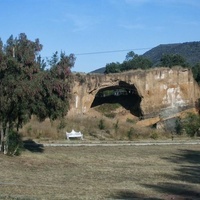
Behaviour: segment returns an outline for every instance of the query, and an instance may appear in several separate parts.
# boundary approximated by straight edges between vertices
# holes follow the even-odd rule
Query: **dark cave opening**
[[[119,85],[113,86],[108,87],[100,89],[97,93],[93,102],[91,106],[91,108],[94,107],[107,103],[112,104],[118,103],[119,104],[127,110],[129,110],[131,114],[137,117],[141,118],[143,117],[143,113],[140,106],[142,98],[141,97],[138,93],[138,92],[135,86],[133,85],[128,84],[125,82],[120,81]]]

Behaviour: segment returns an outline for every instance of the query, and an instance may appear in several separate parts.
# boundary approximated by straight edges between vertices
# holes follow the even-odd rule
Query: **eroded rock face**
[[[78,114],[84,113],[88,112],[92,105],[98,92],[111,88],[116,90],[116,97],[112,98],[119,98],[117,93],[122,87],[127,93],[126,99],[127,99],[130,110],[134,115],[134,109],[139,109],[140,113],[138,117],[147,118],[158,116],[165,118],[178,112],[194,107],[196,100],[200,97],[200,93],[199,86],[193,78],[192,72],[190,70],[177,67],[173,69],[163,68],[157,68],[149,70],[144,70],[130,71],[123,73],[103,75],[105,74],[91,74],[75,76],[75,80],[74,85],[72,89],[72,99],[70,104],[71,106],[69,113]],[[134,95],[137,97],[137,104],[134,100]]]

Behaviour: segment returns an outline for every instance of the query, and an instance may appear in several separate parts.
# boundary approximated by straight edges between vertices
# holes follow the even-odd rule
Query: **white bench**
[[[83,135],[80,131],[78,132],[77,132],[73,130],[69,133],[67,132],[66,131],[66,136],[69,141],[70,138],[74,138],[79,137],[83,140]]]

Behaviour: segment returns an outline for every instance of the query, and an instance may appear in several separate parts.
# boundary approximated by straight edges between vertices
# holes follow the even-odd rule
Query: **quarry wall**
[[[123,73],[109,74],[83,74],[85,75],[75,74],[74,77],[74,84],[72,88],[72,98],[70,104],[70,109],[69,114],[83,114],[88,112],[97,94],[101,89],[105,89],[110,87],[123,88],[128,88],[136,94],[140,99],[139,106],[142,114],[142,118],[149,118],[159,116],[164,118],[187,109],[195,107],[195,103],[200,96],[200,90],[198,85],[194,79],[191,70],[182,68],[177,66],[171,69],[167,68],[157,68],[146,70],[140,70],[128,71]]]

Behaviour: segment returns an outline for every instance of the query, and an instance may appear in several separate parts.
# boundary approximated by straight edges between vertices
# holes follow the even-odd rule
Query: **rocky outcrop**
[[[162,118],[168,117],[184,110],[195,107],[195,103],[200,96],[199,86],[193,78],[191,70],[178,67],[172,69],[166,68],[156,68],[148,70],[143,70],[129,71],[124,73],[110,74],[105,75],[103,74],[90,74],[84,75],[76,74],[74,75],[75,79],[72,91],[72,98],[70,104],[70,109],[69,114],[78,114],[87,113],[93,103],[98,92],[108,89],[118,90],[123,87],[127,92],[126,100],[128,101],[129,107],[133,115],[138,112],[134,112],[136,106],[139,112],[138,117],[145,119],[158,116]],[[118,96],[112,98],[117,98]]]

